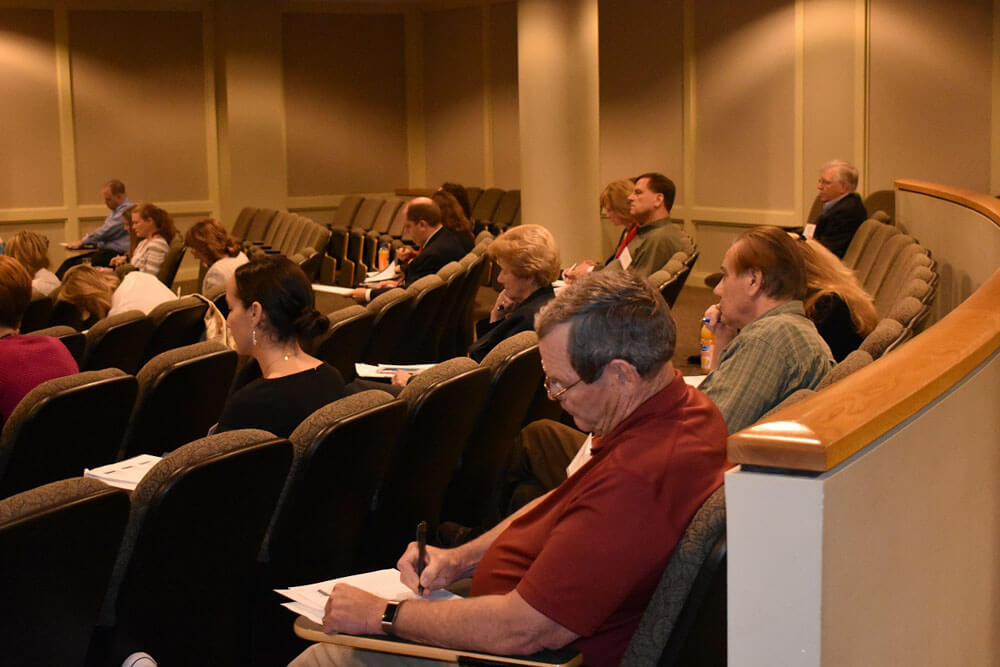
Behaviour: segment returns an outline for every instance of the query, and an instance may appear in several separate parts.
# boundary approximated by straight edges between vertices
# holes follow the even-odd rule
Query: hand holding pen
[[[417,583],[417,593],[422,596],[424,592],[424,588],[421,582],[421,578],[427,563],[426,543],[427,533],[427,521],[419,521],[416,531],[416,538],[418,553],[416,567]]]

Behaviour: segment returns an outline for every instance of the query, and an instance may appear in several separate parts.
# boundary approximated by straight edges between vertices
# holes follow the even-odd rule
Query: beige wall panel
[[[520,144],[518,98],[517,23],[517,7],[515,2],[492,5],[489,9],[490,31],[491,102],[492,110],[494,186],[504,189],[520,189]]]
[[[102,184],[110,178],[121,178],[134,198],[145,200],[201,200],[208,199],[202,33],[202,15],[196,12],[74,11],[70,13],[70,40],[75,129],[77,142],[78,197],[81,203],[99,203]]]
[[[858,42],[863,43],[864,35],[858,34],[856,20],[857,0],[819,0],[804,3],[803,104],[803,119],[804,137],[803,154],[804,172],[803,199],[806,211],[817,194],[816,183],[820,166],[831,159],[845,159],[862,169],[864,156],[853,154],[857,143],[855,123],[856,111],[864,104],[863,89],[859,84],[857,73]]]
[[[616,179],[632,177],[647,171],[659,171],[671,178],[681,192],[683,176],[683,2],[653,3],[637,0],[606,0],[599,3],[600,111],[600,174],[602,185]]]
[[[428,12],[423,16],[424,36],[424,103],[426,138],[427,186],[437,185],[444,181],[455,181],[468,185],[484,185],[484,159],[483,138],[484,107],[483,103],[482,30],[480,7],[465,8]]]
[[[891,189],[894,177],[925,179],[980,191],[988,190],[990,179],[990,149],[992,6],[991,0],[970,0],[954,3],[907,0],[871,0],[870,166],[871,170],[870,189]]]
[[[357,15],[329,14],[286,14],[283,18],[283,68],[288,160],[288,187],[290,196],[305,196],[392,189],[407,183],[405,76],[403,15],[397,14],[371,14]]]
[[[765,209],[791,209],[794,205],[794,89],[795,25],[793,4],[785,0],[760,0],[751,4],[730,3],[723,0],[706,0],[695,4],[694,11],[695,70],[695,196],[697,205]]]
[[[0,9],[0,101],[0,156],[0,208],[50,206],[62,205],[59,120],[53,12],[45,10],[15,9]]]

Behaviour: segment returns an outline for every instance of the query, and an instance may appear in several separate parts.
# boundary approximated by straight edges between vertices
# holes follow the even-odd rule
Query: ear
[[[761,271],[757,269],[749,269],[748,271],[749,275],[748,290],[750,296],[754,297],[763,291],[763,275]]]
[[[605,367],[604,374],[611,374],[610,379],[614,382],[616,386],[623,387],[630,385],[641,379],[639,373],[631,363],[622,359],[614,359]]]
[[[255,328],[259,325],[263,318],[263,310],[262,306],[258,301],[254,301],[247,310],[254,328]]]

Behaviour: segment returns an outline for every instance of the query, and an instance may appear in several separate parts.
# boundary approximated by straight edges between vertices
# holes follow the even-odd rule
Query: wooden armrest
[[[526,665],[540,667],[571,667],[582,664],[582,655],[576,650],[569,648],[553,651],[545,651],[527,656],[502,656],[478,652],[444,648],[416,643],[394,637],[338,634],[326,634],[319,625],[300,615],[294,623],[294,632],[300,637],[310,641],[335,644],[364,650],[402,655],[468,665]]]

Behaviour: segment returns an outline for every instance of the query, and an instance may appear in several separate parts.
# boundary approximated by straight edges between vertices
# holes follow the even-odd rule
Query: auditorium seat
[[[19,329],[19,333],[26,334],[47,327],[49,323],[54,304],[53,299],[49,296],[33,290],[31,300],[22,317]]]
[[[863,350],[869,353],[873,359],[877,359],[885,353],[890,345],[894,345],[900,339],[904,332],[904,327],[899,321],[887,318],[879,321],[873,331],[868,334],[862,342],[859,349]]]
[[[202,342],[165,351],[149,360],[137,374],[138,394],[117,459],[123,459],[142,454],[161,455],[207,434],[210,428],[217,423],[235,372],[237,353],[216,342]]]
[[[359,361],[370,338],[376,314],[362,306],[356,304],[327,314],[330,321],[330,328],[313,342],[309,353],[337,369],[347,383],[355,378],[355,363]]]
[[[476,299],[483,275],[489,269],[489,263],[483,253],[475,253],[475,249],[462,258],[461,262],[466,268],[463,284],[459,297],[461,303],[456,321],[455,337],[452,341],[450,349],[446,344],[442,346],[441,354],[442,358],[465,355],[474,340],[474,311]]]
[[[84,372],[47,381],[37,386],[24,397],[7,419],[0,434],[0,498],[56,480],[78,476],[86,469],[114,462],[137,394],[136,378],[117,369],[110,368],[97,371]]]
[[[434,273],[421,278],[406,288],[407,292],[413,295],[412,305],[407,319],[388,359],[383,361],[394,363],[422,363],[435,361],[436,351],[433,347],[435,340],[435,331],[441,324],[439,316],[446,292],[446,286],[443,280]]]
[[[158,304],[149,314],[153,328],[143,356],[143,363],[163,352],[174,348],[197,343],[203,336],[205,331],[204,318],[208,305],[202,300],[192,295]]]
[[[93,317],[85,320],[75,305],[67,301],[57,299],[56,297],[49,321],[49,326],[69,326],[76,330],[81,332],[85,330],[97,320]]]
[[[30,335],[43,335],[57,338],[67,347],[79,366],[82,361],[85,347],[85,338],[84,334],[69,326],[60,325],[58,326],[52,326],[30,332]]]
[[[456,356],[461,356],[465,351],[454,351],[454,342],[457,338],[457,331],[464,308],[462,296],[467,274],[466,266],[456,260],[447,264],[436,273],[445,283],[444,294],[437,318],[431,333],[431,339],[426,346],[432,355],[423,361],[429,362],[436,362]]]
[[[481,366],[490,369],[490,383],[484,406],[463,451],[460,467],[449,485],[441,520],[453,521],[466,526],[492,526],[499,521],[499,498],[503,472],[536,390],[542,383],[543,375],[535,331],[525,331],[517,334],[499,343],[481,362]]]
[[[0,640],[3,644],[3,663],[10,665],[83,665],[87,649],[120,544],[130,508],[128,493],[95,480],[76,477],[40,486],[0,501],[0,618]]]
[[[404,334],[403,328],[408,318],[414,294],[400,288],[394,288],[373,299],[366,307],[370,312],[375,313],[371,334],[361,360],[367,363],[380,363],[388,361],[398,338]]]
[[[246,245],[262,242],[265,234],[272,221],[278,214],[278,210],[267,208],[260,208],[255,211],[249,223],[246,236],[242,239]]]
[[[364,555],[358,569],[365,570],[392,566],[412,539],[418,522],[426,519],[433,534],[438,522],[445,491],[483,404],[490,381],[490,371],[468,358],[462,357],[445,361],[413,377],[398,397],[408,404],[407,420],[379,492],[376,506],[364,534],[363,547]]]
[[[721,486],[703,503],[686,528],[675,548],[623,657],[622,665],[628,667],[651,665],[677,666],[684,665],[725,665],[727,656],[726,581],[726,514],[724,486]]]
[[[85,333],[86,345],[81,370],[96,370],[106,368],[118,368],[129,374],[136,373],[142,362],[147,345],[153,330],[153,321],[139,310],[130,310],[98,321]]]
[[[255,560],[291,464],[292,450],[290,442],[261,430],[235,430],[203,438],[173,451],[152,467],[133,492],[131,513],[102,609],[88,664],[118,667],[127,655],[140,650],[151,653],[161,665],[244,665],[249,644],[250,596]]]
[[[474,224],[478,222],[488,223],[492,221],[496,210],[505,191],[498,188],[488,188],[479,196],[474,206],[472,206],[472,221]]]
[[[295,451],[292,467],[258,557],[259,574],[255,592],[253,659],[257,665],[284,665],[304,648],[289,630],[290,614],[279,603],[272,589],[317,582],[354,573],[363,525],[376,491],[381,483],[407,414],[407,404],[382,391],[366,391],[337,400],[310,415],[290,436]]]
[[[246,235],[249,228],[251,219],[257,210],[255,207],[244,207],[237,216],[233,224],[231,234],[234,238],[242,240]]]
[[[470,209],[470,215],[483,191],[480,187],[472,186],[474,187],[465,187]]]
[[[178,232],[170,242],[168,251],[164,258],[157,275],[160,281],[169,288],[172,288],[174,280],[185,255],[187,249],[184,243],[183,236]]]
[[[356,195],[351,195],[343,198],[334,213],[333,219],[329,226],[331,234],[327,250],[327,256],[332,259],[334,272],[335,284],[341,284],[339,280],[346,269],[344,265],[347,258],[348,242],[348,233],[353,221],[364,201],[363,197]],[[353,267],[351,267],[349,275],[353,276]]]
[[[489,221],[493,225],[499,230],[502,231],[513,225],[516,216],[520,209],[521,194],[519,190],[508,190],[503,193],[498,202],[497,207]]]
[[[866,349],[859,349],[851,352],[841,361],[837,363],[816,387],[816,391],[821,390],[869,364],[873,362],[872,356]]]
[[[371,229],[365,235],[363,242],[362,262],[371,270],[377,270],[377,249],[379,244],[383,242],[390,244],[390,239],[386,238],[394,221],[403,209],[406,199],[399,197],[393,197],[386,200],[378,214]]]

